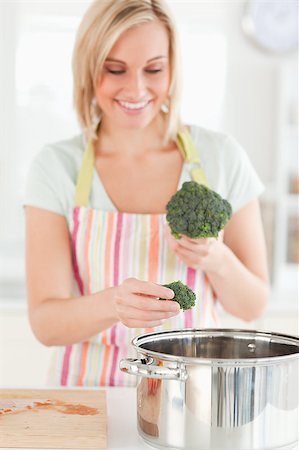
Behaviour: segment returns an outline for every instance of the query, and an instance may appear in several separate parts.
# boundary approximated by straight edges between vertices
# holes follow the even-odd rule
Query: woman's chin
[[[135,119],[130,118],[125,120],[119,120],[118,123],[121,128],[124,128],[130,130],[136,130],[143,129],[150,125],[155,118],[156,117],[148,117],[144,118],[138,117],[133,118]]]

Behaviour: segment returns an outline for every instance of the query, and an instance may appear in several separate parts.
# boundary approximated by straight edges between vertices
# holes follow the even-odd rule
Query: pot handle
[[[133,375],[142,376],[148,378],[152,378],[172,380],[185,381],[187,380],[188,376],[186,369],[181,367],[176,368],[172,368],[154,365],[153,362],[153,358],[147,357],[139,359],[130,358],[122,359],[119,366],[122,371]]]

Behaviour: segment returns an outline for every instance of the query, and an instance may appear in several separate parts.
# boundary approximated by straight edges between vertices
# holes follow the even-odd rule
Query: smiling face
[[[114,125],[124,128],[136,129],[147,127],[160,112],[161,104],[167,99],[170,81],[169,52],[169,40],[166,28],[159,21],[139,25],[124,32],[113,47],[105,60],[102,72],[95,89],[95,97],[102,111],[102,119],[111,121]]]

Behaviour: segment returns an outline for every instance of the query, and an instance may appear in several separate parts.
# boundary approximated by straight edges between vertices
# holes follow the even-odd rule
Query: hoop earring
[[[99,107],[95,98],[93,98],[91,102],[90,108],[91,120],[92,125],[92,129],[95,130],[97,129],[99,124],[101,121],[101,114],[99,108]]]
[[[169,100],[168,100],[163,103],[162,104],[160,108],[161,110],[164,114],[168,114],[169,112]]]

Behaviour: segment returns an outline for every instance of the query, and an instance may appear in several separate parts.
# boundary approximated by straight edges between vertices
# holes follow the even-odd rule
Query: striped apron
[[[206,275],[202,271],[190,268],[177,257],[165,242],[164,229],[166,222],[166,214],[138,214],[99,210],[88,207],[91,185],[94,169],[94,151],[92,142],[89,142],[85,151],[76,186],[75,206],[72,211],[71,228],[73,265],[75,280],[81,295],[88,295],[121,283],[127,278],[131,277],[163,284],[178,280],[188,285],[198,295],[195,307],[167,320],[155,330],[218,326],[215,304],[216,300]],[[49,383],[53,385],[74,386],[131,386],[136,384],[136,378],[121,371],[118,366],[120,359],[134,355],[130,342],[136,335],[152,331],[154,329],[129,328],[120,322],[82,343],[56,347],[49,374]],[[188,130],[178,133],[177,143],[190,169],[190,178],[207,186],[207,181],[200,165],[198,155]]]

